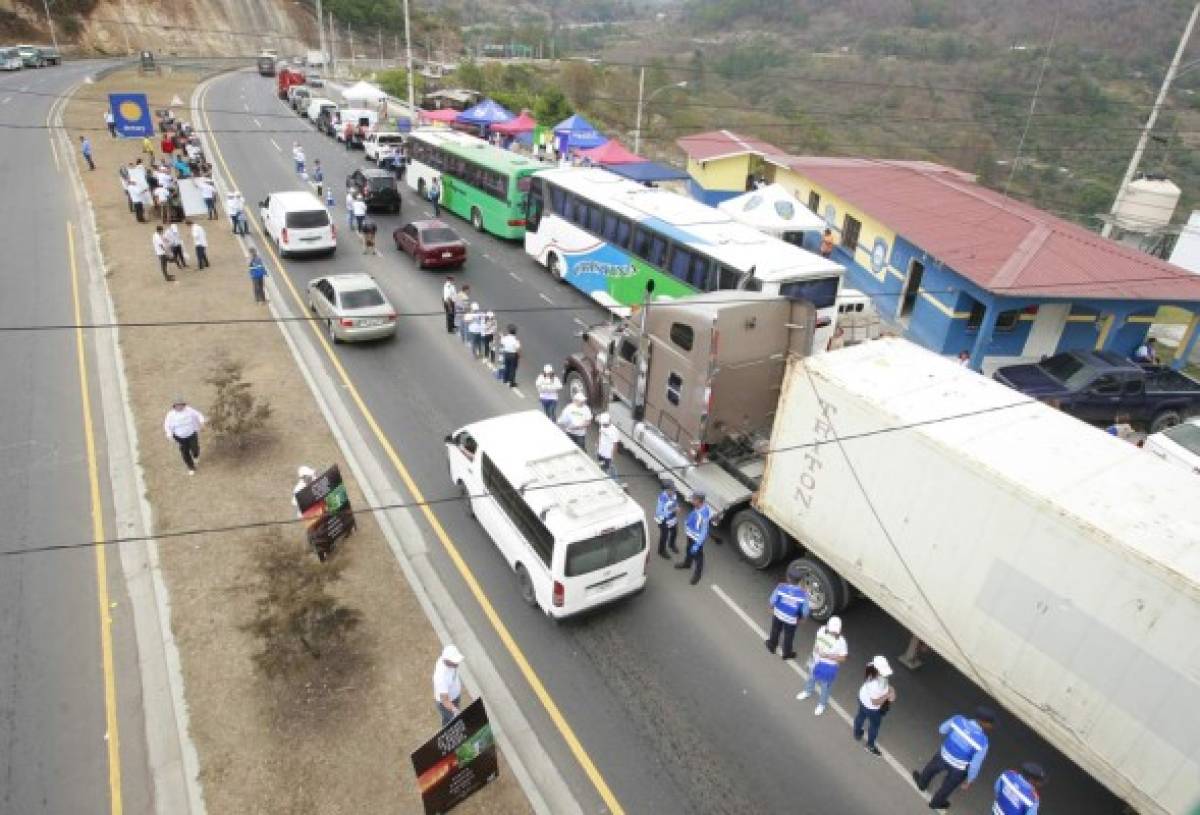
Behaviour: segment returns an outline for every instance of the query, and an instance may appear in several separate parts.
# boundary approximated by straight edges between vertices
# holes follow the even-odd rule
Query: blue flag
[[[110,110],[114,118],[118,135],[124,138],[140,138],[154,135],[154,127],[146,94],[142,93],[109,93]]]

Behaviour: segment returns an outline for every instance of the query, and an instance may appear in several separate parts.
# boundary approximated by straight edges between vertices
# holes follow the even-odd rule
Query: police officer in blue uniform
[[[991,811],[993,815],[1037,815],[1040,802],[1039,790],[1045,783],[1046,773],[1038,763],[1026,762],[1021,765],[1020,770],[1006,770],[997,780],[994,788],[995,798]]]
[[[683,562],[676,564],[675,569],[686,569],[693,566],[693,573],[690,581],[691,585],[697,585],[703,572],[704,552],[703,548],[708,538],[712,512],[705,500],[705,494],[697,490],[692,497],[693,508],[688,514],[685,521],[685,531],[687,542],[685,558]]]
[[[678,515],[678,494],[671,479],[663,477],[661,481],[661,491],[658,497],[654,517],[659,529],[658,553],[661,557],[669,559],[668,549],[671,553],[678,553],[676,542]]]
[[[961,784],[965,790],[973,783],[978,775],[989,748],[988,735],[994,724],[996,714],[989,707],[979,706],[971,719],[961,715],[955,715],[941,724],[939,731],[944,737],[938,752],[930,759],[921,771],[912,770],[912,778],[923,793],[938,774],[945,773],[942,783],[929,801],[929,808],[938,810],[950,808],[949,797]]]
[[[778,584],[770,597],[769,604],[773,612],[769,638],[765,642],[768,651],[774,655],[782,633],[783,647],[782,660],[788,660],[795,657],[794,640],[799,620],[809,617],[810,603],[808,594],[799,584],[802,573],[798,564],[794,563],[789,568],[787,574],[787,582]]]

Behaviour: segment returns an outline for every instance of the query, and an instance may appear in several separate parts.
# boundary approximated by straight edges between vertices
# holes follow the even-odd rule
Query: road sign
[[[141,138],[154,135],[154,128],[146,95],[142,93],[109,93],[110,108],[118,135],[124,138]]]
[[[413,768],[416,773],[426,815],[439,815],[446,812],[498,777],[498,763],[495,740],[482,699],[477,699],[426,743],[412,753]]]

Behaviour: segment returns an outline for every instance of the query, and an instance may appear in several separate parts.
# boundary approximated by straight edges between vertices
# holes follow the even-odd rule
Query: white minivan
[[[260,217],[264,231],[275,244],[279,256],[284,257],[291,254],[322,252],[332,254],[336,249],[336,230],[329,213],[320,201],[309,191],[285,191],[272,193],[260,204]]]
[[[481,524],[516,574],[522,598],[557,620],[615,601],[645,587],[648,555],[645,512],[539,409],[474,422],[445,438],[451,480],[458,488],[467,512]]]

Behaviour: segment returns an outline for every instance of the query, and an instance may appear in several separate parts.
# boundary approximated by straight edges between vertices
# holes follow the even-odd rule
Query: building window
[[[1018,309],[1003,311],[998,316],[996,322],[995,331],[1005,333],[1013,331],[1019,320],[1022,310]]]
[[[847,214],[844,216],[841,245],[853,255],[857,247],[860,235],[861,228],[861,224],[858,220]]]
[[[984,304],[977,301],[973,301],[969,317],[968,317],[966,327],[967,331],[977,331],[982,324],[985,312],[985,308]]]
[[[810,190],[808,198],[808,209],[815,214],[820,214],[821,195],[815,190]]]

